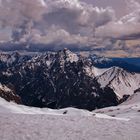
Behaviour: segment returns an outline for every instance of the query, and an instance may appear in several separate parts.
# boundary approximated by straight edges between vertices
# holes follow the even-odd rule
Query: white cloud
[[[126,40],[130,38],[131,40],[131,36],[132,36],[134,40],[134,36],[135,34],[137,39],[138,35],[140,36],[140,23],[136,23],[134,22],[130,23],[116,22],[110,22],[110,23],[104,26],[97,29],[96,32],[96,37],[112,38],[117,39],[125,39],[126,36]]]
[[[96,29],[96,36],[99,37],[109,38],[124,39],[134,39],[139,37],[140,39],[140,4],[138,2],[131,0],[129,2],[130,5],[131,3],[131,6],[128,6],[132,8],[133,6],[133,12],[128,14],[129,15],[126,15],[119,20],[117,21],[113,21],[103,26]]]
[[[23,30],[23,26],[31,30],[37,29],[35,30],[40,30],[41,36],[43,35],[47,36],[48,34],[48,29],[50,30],[51,26],[55,26],[59,29],[65,30],[67,32],[71,35],[84,36],[91,36],[93,33],[94,28],[105,24],[112,20],[114,17],[114,13],[112,9],[111,8],[101,9],[97,8],[77,0],[70,1],[72,0],[29,0],[13,0],[15,1],[9,0],[3,0],[1,1],[0,10],[0,16],[1,26],[4,27],[10,27],[18,32],[17,35],[21,32],[23,33],[24,31],[20,31],[18,30]],[[28,22],[33,22],[32,27],[28,27]]]
[[[13,0],[15,1],[11,0],[1,0],[0,11],[0,20],[4,27],[5,26],[13,26],[11,27],[21,24],[25,19],[28,20],[26,19],[31,19],[35,21],[40,19],[42,13],[44,9],[42,9],[46,6],[43,5],[41,0]]]
[[[105,39],[113,38],[120,39],[126,39],[138,37],[140,33],[140,4],[136,1],[131,0],[127,1],[132,6],[129,6],[131,13],[125,16],[118,20],[115,15],[115,11],[112,8],[108,7],[104,9],[102,8],[94,7],[93,5],[87,4],[78,0],[1,0],[0,5],[0,23],[2,30],[0,33],[0,40],[11,40],[11,36],[14,41],[20,42],[24,42],[28,41],[32,43],[38,43],[49,44],[67,45],[74,44],[81,47],[88,46],[92,46],[92,43],[99,37]],[[13,29],[13,35],[11,32]],[[99,44],[102,44],[101,40]],[[2,36],[4,32],[4,37]],[[97,37],[95,40],[94,37]]]
[[[71,33],[75,34],[79,34],[79,33],[83,34],[83,29],[87,31],[85,32],[88,32],[88,29],[93,30],[91,29],[105,24],[112,20],[114,17],[114,12],[111,8],[101,9],[97,8],[99,7],[94,7],[85,3],[83,3],[77,0],[72,1],[68,0],[55,0],[53,1],[49,1],[48,4],[48,12],[44,14],[44,17],[47,23],[47,24],[51,25],[53,24],[60,27],[61,28],[66,30]]]

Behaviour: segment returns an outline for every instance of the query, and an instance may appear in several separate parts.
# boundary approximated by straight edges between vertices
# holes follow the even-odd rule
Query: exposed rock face
[[[63,50],[56,53],[47,53],[34,56],[23,56],[12,54],[10,57],[15,61],[9,61],[12,59],[7,59],[7,55],[5,62],[2,57],[0,57],[1,63],[6,66],[5,68],[0,70],[0,82],[5,85],[9,85],[14,88],[15,93],[13,94],[18,94],[21,98],[23,104],[31,106],[56,108],[73,107],[91,110],[104,107],[116,105],[119,103],[120,98],[118,98],[118,94],[110,84],[105,84],[103,87],[103,80],[106,79],[106,83],[111,83],[116,77],[121,75],[115,73],[119,71],[115,70],[114,77],[110,79],[110,75],[113,71],[109,72],[107,69],[104,73],[97,77],[94,70],[94,66],[92,61],[90,58],[86,58],[76,55],[78,54],[73,53],[66,49]],[[130,75],[128,72],[124,71],[126,76]],[[118,85],[122,84],[120,82]]]
[[[8,86],[2,85],[0,83],[0,97],[1,97],[10,102],[11,101],[12,101],[19,104],[21,103],[21,98],[17,95],[13,92],[15,91],[13,91],[7,87]]]

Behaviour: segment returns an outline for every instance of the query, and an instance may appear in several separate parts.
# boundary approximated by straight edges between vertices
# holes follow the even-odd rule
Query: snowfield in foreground
[[[100,118],[97,118],[93,116],[67,116],[45,115],[27,115],[11,114],[7,115],[1,114],[0,117],[0,136],[1,140],[138,140],[139,136],[140,128],[139,126],[140,120],[121,121],[117,120],[112,120]]]
[[[68,108],[59,110],[45,109],[33,108],[15,104],[16,103],[10,103],[1,98],[0,99],[0,140],[47,140],[104,140],[137,140],[140,136],[140,116],[139,118],[140,112],[140,105],[139,101],[134,104],[128,105],[126,104],[115,107],[112,107],[99,110],[96,110],[92,112],[72,108]]]

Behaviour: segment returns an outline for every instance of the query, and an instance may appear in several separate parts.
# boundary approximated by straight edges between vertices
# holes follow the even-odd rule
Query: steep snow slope
[[[101,75],[96,78],[99,83],[100,83],[101,87],[105,87],[107,86],[113,89],[116,94],[120,100],[124,95],[133,95],[135,90],[140,87],[140,74],[137,74],[126,71],[121,68],[116,67],[112,67]]]
[[[100,68],[94,67],[94,73],[95,77],[99,76],[106,72],[106,71],[110,69],[106,68]]]

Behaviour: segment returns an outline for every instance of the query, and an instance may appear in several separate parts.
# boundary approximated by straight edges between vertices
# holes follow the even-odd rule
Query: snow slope
[[[131,96],[124,102],[118,106],[105,108],[93,111],[95,113],[99,113],[108,115],[113,117],[117,117],[131,119],[140,119],[139,114],[140,116],[140,93],[139,91],[135,93]]]
[[[46,108],[41,108],[43,109],[40,108],[30,107],[22,105],[19,105],[13,102],[8,102],[5,100],[1,98],[0,99],[0,113],[9,114],[9,113],[12,114],[10,113],[15,114],[42,114],[57,115],[61,115],[65,114],[76,115],[89,116],[93,114],[92,113],[88,111],[84,110],[81,110],[73,108],[68,108],[59,110],[55,110]]]
[[[88,116],[82,115],[83,116],[77,114],[76,116],[67,115],[63,115],[41,114],[29,114],[8,114],[0,113],[0,136],[1,140],[39,140],[37,139],[46,140],[75,140],[73,139],[80,140],[113,140],[129,140],[137,140],[137,139],[140,135],[139,133],[140,129],[139,125],[140,121],[140,119],[126,120],[112,119],[111,117],[107,117],[107,115],[96,114],[98,115],[96,116],[92,115]]]
[[[108,70],[110,69],[104,68],[100,68],[94,67],[94,73],[95,77],[98,76],[102,75],[104,73]]]
[[[140,112],[137,111],[140,109],[140,103],[135,104],[131,105],[121,105],[117,107],[113,107],[107,108],[101,110],[97,110],[93,112],[71,108],[68,108],[60,110],[44,109],[36,108],[32,108],[20,105],[10,102],[10,103],[1,98],[0,99],[0,140],[39,140],[37,139],[45,140],[76,140],[116,140],[137,140],[140,136],[140,120],[139,116]]]
[[[1,98],[0,99],[0,113],[7,114],[27,114],[25,115],[30,114],[35,115],[39,114],[54,115],[76,116],[94,116],[98,118],[114,119],[117,120],[124,120],[128,121],[128,119],[122,118],[116,118],[103,114],[105,115],[98,113],[98,114],[85,110],[73,108],[68,108],[57,110],[46,108],[38,108],[30,107],[22,105],[19,105],[13,102],[8,102]]]
[[[140,89],[137,91],[131,96],[127,99],[128,100],[123,103],[121,104],[126,105],[135,104],[140,102]]]
[[[138,120],[128,122],[126,121],[123,122],[118,120],[112,120],[96,118],[91,116],[92,117],[79,116],[75,117],[71,116],[61,116],[37,115],[14,115],[16,114],[6,115],[0,114],[0,136],[1,140],[40,140],[38,139],[45,140],[97,140],[138,140],[138,139],[140,135],[139,133],[140,129],[139,125],[140,121]]]
[[[122,120],[128,120],[124,118],[113,118],[113,117],[101,114],[96,114],[92,112],[85,110],[73,108],[66,108],[57,110],[53,109],[45,108],[40,108],[30,107],[22,105],[19,105],[13,102],[8,102],[5,100],[1,98],[0,99],[0,113],[5,114],[25,114],[32,115],[30,114],[35,115],[39,114],[50,115],[57,115],[62,116],[60,115],[71,116],[94,116],[98,118],[98,117],[101,118],[111,119]]]

